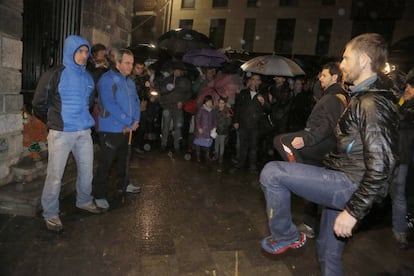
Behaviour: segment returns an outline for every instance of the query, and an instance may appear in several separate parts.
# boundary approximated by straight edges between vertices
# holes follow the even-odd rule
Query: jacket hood
[[[88,57],[90,54],[90,50],[91,48],[89,42],[84,38],[80,36],[76,35],[70,35],[65,39],[63,53],[63,64],[65,67],[69,67],[75,69],[85,68],[87,64],[83,65],[80,65],[76,64],[74,60],[74,56],[78,49],[82,46],[87,46],[88,48]]]

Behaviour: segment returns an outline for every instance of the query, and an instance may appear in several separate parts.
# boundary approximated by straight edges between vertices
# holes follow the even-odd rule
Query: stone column
[[[23,20],[22,16],[23,10],[23,0],[6,0],[0,2],[0,186],[9,183],[12,177],[10,173],[10,166],[14,164],[21,158],[23,150],[22,137],[22,131],[23,127],[21,111],[23,103],[23,96],[20,94],[21,88],[22,50],[22,42]]]

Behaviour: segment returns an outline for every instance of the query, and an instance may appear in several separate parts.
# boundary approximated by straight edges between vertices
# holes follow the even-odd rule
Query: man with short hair
[[[49,230],[59,232],[63,230],[63,225],[59,216],[59,197],[61,186],[61,182],[70,152],[72,153],[76,161],[78,173],[76,184],[76,207],[94,213],[101,213],[95,205],[91,196],[93,172],[93,145],[91,135],[91,127],[95,124],[89,110],[93,102],[93,96],[94,82],[92,76],[85,70],[90,48],[88,41],[81,36],[71,35],[66,38],[63,51],[63,65],[44,74],[39,81],[33,100],[33,109],[36,116],[46,123],[49,129],[48,138],[48,160],[47,173],[41,199],[44,219]]]
[[[235,110],[234,121],[233,126],[238,132],[240,144],[238,163],[230,170],[230,173],[235,173],[243,169],[247,160],[249,161],[249,171],[252,173],[257,173],[257,152],[260,127],[260,121],[265,119],[266,114],[270,112],[270,105],[259,91],[262,81],[260,74],[252,73],[246,81],[247,88],[240,91],[240,93],[236,95],[234,108]]]
[[[98,83],[98,92],[101,107],[99,117],[99,139],[101,147],[100,151],[99,162],[96,175],[94,179],[94,191],[95,201],[96,205],[104,210],[109,209],[109,204],[106,198],[106,189],[111,167],[115,159],[117,160],[117,184],[118,190],[122,190],[126,189],[126,192],[135,193],[140,192],[140,188],[132,184],[126,179],[127,159],[129,132],[134,131],[138,128],[140,119],[140,102],[137,95],[135,84],[130,77],[132,71],[134,59],[132,52],[125,49],[121,49],[118,51],[114,52],[115,67],[112,68],[101,77]]]
[[[320,265],[323,275],[342,275],[342,253],[346,238],[351,237],[356,224],[367,215],[375,202],[381,202],[387,195],[390,183],[394,175],[398,157],[398,113],[392,88],[392,81],[379,72],[387,57],[387,44],[379,34],[369,33],[355,37],[346,46],[340,66],[346,77],[346,82],[354,84],[349,88],[352,97],[348,107],[338,121],[335,131],[338,147],[324,161],[326,168],[306,164],[276,161],[268,163],[262,171],[260,178],[267,205],[267,211],[271,235],[263,239],[262,247],[267,253],[280,254],[291,248],[301,248],[306,242],[306,236],[293,224],[290,208],[290,198],[292,193],[323,206],[320,229],[317,244]]]
[[[305,129],[297,132],[282,134],[274,138],[274,147],[278,150],[279,154],[285,161],[289,161],[289,157],[284,147],[288,147],[292,153],[296,162],[320,166],[322,166],[322,162],[326,154],[335,148],[336,140],[334,133],[334,129],[339,118],[347,106],[348,100],[348,93],[341,87],[342,77],[342,73],[337,62],[329,62],[323,66],[319,78],[321,86],[324,90],[324,95],[315,105],[306,123]],[[304,224],[299,225],[299,229],[306,234],[307,238],[314,238],[317,219],[318,205],[310,202],[305,206]]]

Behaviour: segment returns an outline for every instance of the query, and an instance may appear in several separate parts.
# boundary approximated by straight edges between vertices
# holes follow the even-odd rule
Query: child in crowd
[[[216,121],[215,114],[213,111],[213,99],[211,95],[206,95],[203,100],[203,104],[198,110],[196,114],[195,121],[195,138],[193,143],[196,145],[196,154],[197,162],[201,162],[200,154],[202,148],[205,153],[205,157],[206,161],[210,161],[210,149],[213,143],[213,139],[210,135],[211,131],[216,127]]]
[[[218,106],[215,110],[216,122],[217,129],[216,127],[217,136],[215,140],[215,158],[220,164],[223,163],[223,158],[225,147],[226,139],[229,133],[229,128],[231,124],[230,108],[227,105],[227,98],[221,97],[218,102]]]

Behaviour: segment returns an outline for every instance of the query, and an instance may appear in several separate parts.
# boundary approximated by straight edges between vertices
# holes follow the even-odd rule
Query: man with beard
[[[324,162],[325,168],[306,164],[278,161],[268,163],[261,172],[260,180],[266,200],[266,207],[271,235],[262,240],[262,249],[271,254],[280,254],[291,248],[301,248],[306,242],[306,235],[300,232],[292,221],[290,206],[291,193],[323,206],[317,248],[322,275],[342,275],[342,254],[346,239],[352,236],[356,224],[367,215],[375,202],[381,202],[387,195],[390,183],[394,175],[398,157],[398,114],[395,97],[391,90],[393,82],[380,72],[387,58],[387,44],[379,34],[367,33],[353,38],[346,46],[340,66],[346,77],[346,81],[351,84],[350,91],[352,97],[348,107],[338,121],[335,131],[337,142],[336,150],[331,152]]]

